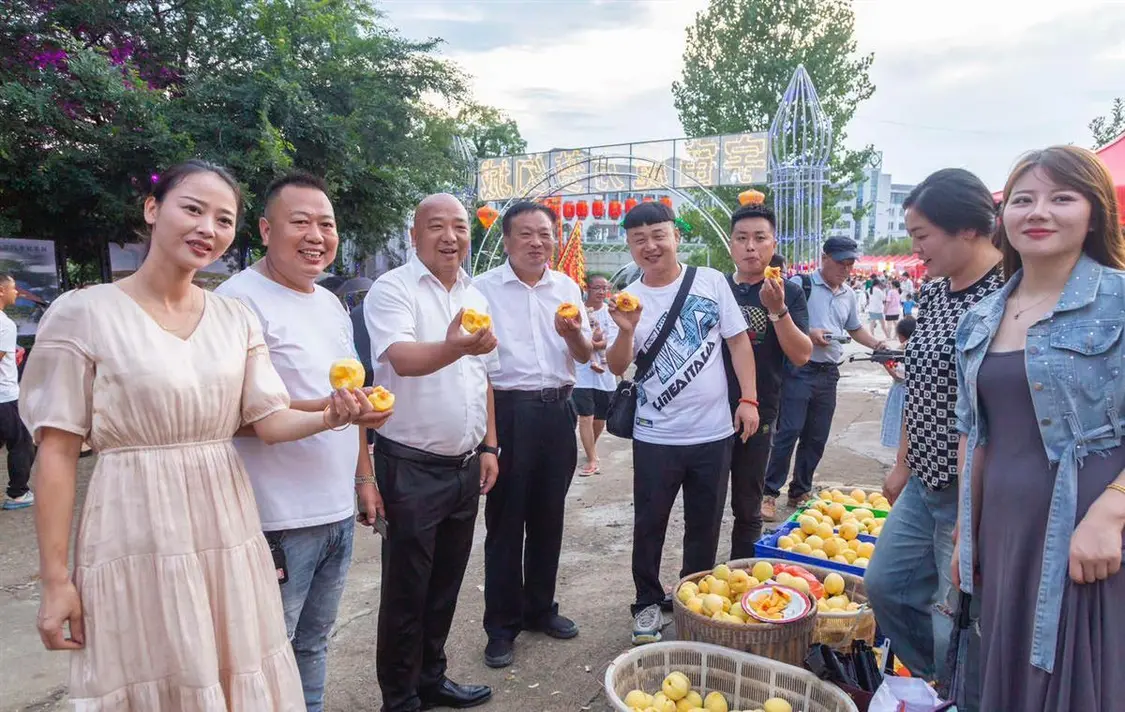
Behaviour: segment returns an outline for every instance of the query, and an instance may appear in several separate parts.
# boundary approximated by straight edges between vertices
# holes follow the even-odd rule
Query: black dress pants
[[[634,489],[634,521],[632,567],[637,599],[632,608],[633,614],[650,605],[662,603],[666,594],[660,581],[660,565],[669,519],[678,494],[682,486],[685,526],[681,577],[714,567],[730,469],[732,436],[721,440],[693,445],[662,445],[633,440]]]
[[[20,418],[18,407],[18,399],[0,404],[0,442],[7,450],[8,476],[7,496],[11,498],[17,498],[27,493],[33,461],[35,456],[35,450],[31,436]]]
[[[494,391],[496,426],[500,449],[498,478],[485,503],[486,538],[485,543],[485,609],[483,624],[489,639],[513,640],[525,628],[537,628],[546,623],[558,610],[554,599],[563,532],[566,496],[577,465],[576,413],[568,394],[559,394],[547,401],[540,392]]]
[[[376,646],[376,670],[386,712],[410,712],[421,707],[418,693],[437,688],[444,678],[446,667],[445,645],[471,549],[480,493],[480,468],[477,456],[457,458],[432,455],[377,436],[373,463],[386,510],[388,536],[383,540],[381,598]]]
[[[734,520],[732,530],[730,560],[754,557],[754,544],[760,538],[763,527],[761,512],[766,470],[770,455],[773,430],[772,423],[777,417],[769,413],[761,415],[759,430],[744,443],[737,436],[733,439],[730,474],[731,507]]]

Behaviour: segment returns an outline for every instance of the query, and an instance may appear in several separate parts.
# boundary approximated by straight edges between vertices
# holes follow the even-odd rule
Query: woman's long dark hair
[[[1120,216],[1113,179],[1107,167],[1092,151],[1076,146],[1062,145],[1031,152],[1022,158],[1010,175],[1004,188],[1002,205],[1006,205],[1015,182],[1030,170],[1040,167],[1057,183],[1083,195],[1091,203],[1090,230],[1083,245],[1083,252],[1104,266],[1125,270],[1125,243],[1122,239]],[[1004,274],[1009,278],[1022,267],[1022,258],[1010,243],[1003,223],[996,230],[1003,256]]]

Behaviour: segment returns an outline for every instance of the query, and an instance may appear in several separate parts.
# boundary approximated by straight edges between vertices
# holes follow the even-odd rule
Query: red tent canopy
[[[866,255],[859,258],[855,265],[855,270],[864,273],[890,271],[899,274],[906,272],[910,273],[913,277],[919,276],[924,270],[922,261],[914,255],[894,256],[882,256]]]

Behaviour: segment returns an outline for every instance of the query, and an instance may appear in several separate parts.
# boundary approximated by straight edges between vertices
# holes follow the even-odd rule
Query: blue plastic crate
[[[759,558],[765,558],[782,559],[804,564],[809,564],[858,576],[862,578],[865,573],[865,569],[855,566],[783,550],[777,546],[777,542],[780,537],[799,527],[795,521],[786,521],[775,531],[762,537],[755,545],[755,555]],[[878,538],[862,534],[857,539],[877,545]]]

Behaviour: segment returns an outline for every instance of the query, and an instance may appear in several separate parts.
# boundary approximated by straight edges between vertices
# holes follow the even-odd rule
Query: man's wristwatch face
[[[788,308],[784,308],[781,312],[776,315],[772,314],[767,315],[771,322],[776,322],[788,314]]]

